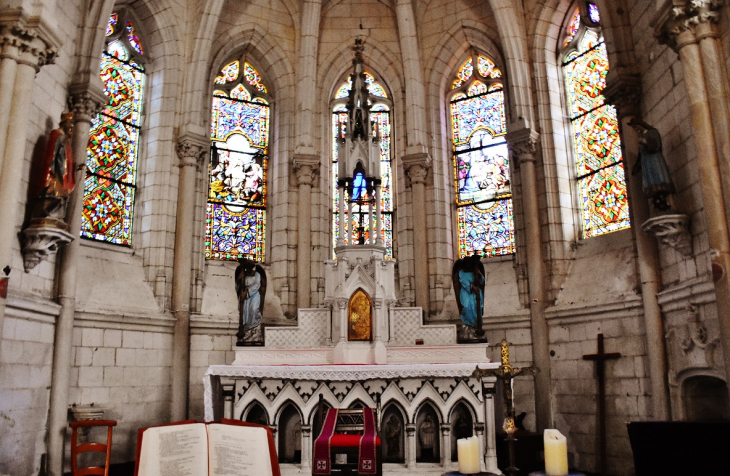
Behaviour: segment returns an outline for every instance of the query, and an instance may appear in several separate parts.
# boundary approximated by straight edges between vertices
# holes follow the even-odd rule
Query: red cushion
[[[361,434],[336,434],[330,439],[331,447],[359,447],[360,440],[362,436]],[[376,437],[376,444],[378,447],[381,443],[380,437]]]

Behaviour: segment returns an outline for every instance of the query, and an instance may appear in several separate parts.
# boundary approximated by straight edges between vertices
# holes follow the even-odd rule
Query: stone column
[[[311,190],[316,181],[319,168],[319,157],[314,155],[296,155],[293,160],[293,166],[298,186],[298,200],[297,221],[298,225],[297,244],[297,307],[301,309],[310,307],[311,289],[311,254],[312,248],[311,225]]]
[[[485,422],[486,434],[485,467],[487,472],[498,472],[497,462],[496,441],[496,430],[494,400],[495,386],[496,377],[487,377],[482,379],[482,395],[484,400]]]
[[[532,129],[523,128],[509,132],[506,137],[515,165],[519,167],[525,232],[525,242],[523,246],[527,264],[529,291],[529,302],[531,322],[531,334],[533,359],[537,372],[535,378],[535,407],[537,432],[552,427],[550,366],[548,326],[544,315],[545,301],[544,276],[545,276],[543,246],[541,237],[540,214],[537,192],[537,183],[535,165],[539,134]]]
[[[431,164],[431,159],[428,154],[420,153],[403,156],[402,163],[410,186],[412,190],[411,201],[413,232],[413,250],[416,306],[420,306],[423,310],[424,317],[429,317],[430,306],[427,227],[426,222],[426,211],[425,186]]]
[[[415,423],[413,424],[406,424],[406,430],[407,438],[406,445],[407,445],[405,454],[406,462],[407,466],[409,470],[415,470],[416,466],[416,427]]]
[[[667,382],[667,368],[665,342],[662,317],[657,295],[661,289],[661,279],[657,243],[654,238],[642,230],[641,224],[650,218],[648,200],[644,195],[640,176],[633,176],[627,172],[626,177],[630,210],[631,228],[636,248],[646,331],[646,343],[652,394],[653,420],[669,420],[669,396]],[[630,76],[612,80],[604,92],[610,103],[616,105],[622,140],[624,164],[624,170],[631,171],[635,160],[638,160],[638,145],[639,137],[628,123],[633,117],[640,116],[638,108],[641,96],[640,85],[640,78]]]
[[[208,146],[208,140],[201,134],[186,132],[178,138],[176,150],[180,161],[179,165],[180,169],[178,187],[174,259],[173,267],[172,311],[176,320],[173,332],[173,349],[171,395],[171,421],[187,419],[188,409],[190,347],[189,325],[192,272],[193,228],[194,222],[196,181],[200,162]]]
[[[450,424],[446,423],[442,423],[440,426],[441,434],[441,453],[442,463],[445,468],[452,465],[451,458],[451,440],[450,436],[451,428]]]
[[[307,469],[311,472],[312,462],[312,450],[313,452],[312,444],[313,446],[312,437],[312,427],[309,425],[302,425],[301,430],[302,435],[301,452],[301,459],[302,467],[306,475]]]
[[[26,192],[23,188],[23,174],[30,107],[35,75],[41,66],[53,61],[58,40],[39,37],[38,25],[30,26],[30,20],[26,16],[7,11],[4,15],[0,12],[0,265],[0,270],[12,265],[12,249],[19,245],[17,237],[19,212],[20,212],[19,199]],[[0,347],[1,345],[6,299],[0,297]]]
[[[314,126],[316,122],[314,116],[316,110],[317,64],[319,37],[319,30],[322,4],[322,0],[303,0],[301,7],[301,21],[300,50],[297,71],[297,114],[296,133],[297,141],[296,154],[314,154]]]
[[[684,72],[684,79],[690,111],[691,124],[696,152],[696,162],[699,172],[701,189],[710,250],[710,256],[716,294],[716,302],[723,354],[726,382],[730,382],[730,242],[724,194],[722,186],[720,166],[715,132],[713,119],[708,90],[708,81],[702,59],[702,52],[697,41],[697,26],[707,21],[707,6],[709,2],[699,0],[686,5],[672,7],[670,17],[660,26],[669,33],[665,38],[678,53]]]
[[[72,139],[73,154],[76,167],[76,187],[71,195],[67,206],[66,217],[70,232],[77,238],[63,247],[59,253],[60,267],[58,278],[58,300],[61,307],[55,330],[53,366],[50,395],[48,431],[48,474],[52,476],[61,476],[63,472],[64,438],[67,425],[68,398],[72,362],[73,334],[76,300],[77,271],[81,245],[79,239],[83,206],[87,151],[91,121],[108,100],[99,86],[81,85],[70,87],[69,108],[74,114],[74,127]]]
[[[481,453],[482,457],[480,459],[480,465],[481,471],[485,471],[486,468],[484,455],[486,454],[485,447],[486,446],[485,441],[485,428],[484,424],[476,423],[475,426],[475,432],[478,439],[479,445],[479,449]]]

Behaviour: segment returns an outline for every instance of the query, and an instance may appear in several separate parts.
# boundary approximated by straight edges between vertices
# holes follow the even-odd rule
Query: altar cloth
[[[412,378],[421,378],[425,377],[436,378],[463,378],[470,377],[476,368],[483,369],[497,369],[499,364],[491,362],[465,362],[445,364],[427,363],[401,364],[365,364],[313,365],[210,365],[203,378],[204,390],[205,420],[211,422],[214,418],[214,409],[213,380],[222,377],[236,378],[318,380],[339,381],[359,381],[379,379]]]

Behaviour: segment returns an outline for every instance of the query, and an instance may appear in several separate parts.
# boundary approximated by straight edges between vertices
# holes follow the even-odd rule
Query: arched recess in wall
[[[211,113],[211,150],[208,171],[208,185],[205,227],[205,258],[211,260],[234,260],[245,258],[259,262],[265,262],[266,242],[267,183],[271,110],[272,97],[264,80],[256,67],[250,63],[245,55],[229,59],[220,69],[211,86],[213,90]]]
[[[501,70],[487,55],[472,51],[468,56],[460,61],[460,65],[450,84],[446,99],[448,103],[453,174],[456,210],[457,250],[459,259],[476,253],[484,257],[508,255],[515,253],[515,234],[509,154],[505,137],[507,131],[504,80]]]
[[[618,122],[615,108],[605,102],[603,94],[609,69],[608,55],[601,27],[601,15],[596,4],[588,1],[579,1],[569,9],[558,39],[558,61],[561,65],[564,95],[572,140],[573,164],[572,179],[581,238],[589,238],[624,229],[630,226],[624,162],[622,154]]]
[[[137,172],[146,76],[144,64],[148,61],[138,23],[123,9],[110,14],[105,32],[106,38],[100,66],[100,74],[109,102],[92,121],[87,155],[81,228],[81,237],[119,245],[131,246],[137,181]]]
[[[380,200],[383,226],[380,231],[386,251],[386,257],[393,258],[393,226],[395,214],[395,195],[393,161],[393,121],[392,110],[393,106],[392,95],[383,80],[369,68],[364,69],[369,94],[371,126],[380,139],[380,177],[381,181]],[[339,218],[338,161],[340,140],[344,138],[347,131],[348,116],[346,106],[353,85],[349,74],[341,79],[330,102],[330,109],[332,114],[331,131],[331,143],[332,165],[331,171],[332,209],[332,218],[331,223],[333,252],[339,237]],[[345,218],[350,220],[352,229],[357,231],[351,236],[345,237],[345,244],[351,244],[361,239],[366,244],[374,243],[370,234],[370,225],[367,221],[367,203],[371,198],[365,193],[352,207],[352,216]],[[344,207],[345,213],[349,215],[348,208]],[[345,200],[350,200],[349,194],[346,194]]]

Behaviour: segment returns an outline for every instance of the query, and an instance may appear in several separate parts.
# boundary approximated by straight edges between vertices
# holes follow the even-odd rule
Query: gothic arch
[[[470,414],[474,423],[478,422],[477,414],[471,402],[462,397],[460,398],[452,404],[448,412],[448,417],[446,421],[448,423],[452,423],[452,416],[455,409],[458,405],[463,404],[464,406]]]

